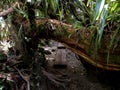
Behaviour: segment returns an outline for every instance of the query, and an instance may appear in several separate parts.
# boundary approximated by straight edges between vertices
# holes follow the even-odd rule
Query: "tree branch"
[[[3,17],[14,11],[14,9],[12,7],[2,12],[0,12],[0,17]]]
[[[18,4],[20,3],[16,2],[11,6],[13,7],[8,8],[8,9],[1,12],[0,13],[0,17],[3,17],[9,14],[14,11],[14,8],[12,8],[20,5]]]

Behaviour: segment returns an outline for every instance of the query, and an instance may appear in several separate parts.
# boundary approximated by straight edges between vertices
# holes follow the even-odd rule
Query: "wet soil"
[[[57,83],[51,81],[47,79],[46,78],[45,85],[46,83],[46,88],[43,90],[120,90],[119,84],[114,84],[116,85],[105,83],[108,81],[101,80],[101,78],[97,77],[99,76],[95,74],[92,72],[88,70],[90,69],[86,70],[86,69],[83,65],[76,55],[69,50],[65,48],[62,44],[54,41],[51,41],[51,44],[48,46],[46,46],[44,47],[46,51],[50,52],[49,54],[48,52],[46,56],[47,60],[47,65],[46,70],[50,73],[55,77],[58,79],[56,79],[59,83],[60,84],[55,84]]]

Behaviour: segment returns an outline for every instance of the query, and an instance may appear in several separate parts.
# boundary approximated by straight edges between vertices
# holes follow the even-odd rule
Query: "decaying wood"
[[[71,50],[75,53],[79,55],[83,58],[85,59],[85,61],[93,65],[93,66],[108,70],[114,70],[118,71],[120,70],[120,66],[118,65],[112,64],[108,64],[100,61],[102,60],[104,61],[105,59],[101,57],[98,57],[97,63],[96,64],[96,59],[95,61],[92,55],[91,57],[88,53],[88,49],[90,45],[90,43],[89,43],[85,40],[80,40],[80,42],[78,41],[77,43],[77,38],[78,38],[75,33],[75,29],[72,27],[73,26],[62,22],[58,20],[52,19],[39,19],[35,21],[37,22],[36,23],[39,28],[40,25],[44,26],[41,28],[45,29],[42,31],[46,34],[41,38],[46,38],[47,36],[48,35],[50,39],[53,39],[57,41],[62,42],[65,46],[66,47]],[[58,30],[62,30],[64,31],[64,27],[68,29],[66,29],[67,33],[67,34],[71,35],[68,39],[68,36],[66,39],[66,34],[63,32],[61,32],[62,34],[62,36],[60,36],[56,34],[55,34]],[[49,24],[53,26],[54,28],[55,26],[55,30],[49,30],[53,28],[51,28],[48,26],[46,25],[50,25]],[[44,35],[40,33],[36,33],[38,34],[38,38],[37,36],[38,39],[42,37],[40,36]],[[29,26],[29,23],[26,23],[25,26],[25,28],[29,28],[30,24]],[[41,31],[41,29],[38,30]]]
[[[66,38],[65,35],[61,37],[58,36],[53,33],[52,34],[54,37],[51,38],[57,41],[62,42],[65,46],[66,47],[71,50],[75,53],[79,55],[83,58],[85,59],[85,61],[91,64],[96,67],[108,70],[113,70],[118,71],[120,70],[120,66],[118,65],[112,64],[108,64],[100,61],[103,60],[104,62],[105,58],[101,57],[96,58],[98,59],[97,62],[94,60],[93,56],[89,55],[88,52],[88,51],[90,44],[84,40],[83,40],[79,42],[76,41],[77,36],[76,38],[75,34],[73,34],[70,38]],[[36,20],[38,26],[39,25],[43,24],[43,25],[47,22],[49,22],[54,25],[57,26],[61,26],[59,25],[63,26],[66,26],[67,27],[67,31],[70,35],[71,34],[75,32],[75,30],[71,25],[63,23],[57,20],[45,19],[47,20],[41,19],[43,20]],[[55,32],[58,30],[56,29],[54,32]],[[46,28],[45,29],[47,32]]]
[[[93,65],[103,69],[112,70],[120,71],[120,67],[119,65],[111,64],[106,64],[101,62],[97,62],[97,65],[96,63],[94,59],[94,58],[89,55],[88,55],[87,51],[90,44],[88,43],[84,40],[82,40],[79,44],[76,40],[77,38],[74,32],[75,32],[75,29],[72,27],[73,26],[62,22],[58,20],[52,19],[40,19],[36,20],[36,22],[37,26],[44,25],[46,25],[42,28],[44,28],[45,35],[48,35],[49,33],[52,34],[50,35],[55,37],[50,37],[48,37],[58,41],[63,43],[68,49],[70,49],[75,53],[79,55],[83,58],[85,59],[85,61]],[[67,33],[70,34],[74,33],[70,38],[66,39],[65,34],[62,35],[64,36],[58,37],[58,35],[53,34],[58,31],[58,26],[61,27],[61,30],[63,29],[62,27],[67,27]],[[53,31],[55,32],[50,33],[52,31],[49,31],[50,28],[47,28],[46,23],[50,23],[52,26],[56,26],[57,28]],[[3,16],[8,14],[14,10],[11,8],[10,7],[7,11],[3,12],[0,13],[0,16]],[[25,28],[28,28],[26,29],[30,28],[30,26],[29,22],[27,22],[23,24]],[[97,59],[103,59],[103,60],[105,59],[101,57]],[[38,33],[39,35],[37,36],[41,36],[43,35]],[[21,21],[20,24],[18,21],[17,24],[18,22],[20,26],[21,25]],[[41,37],[36,37],[39,38]]]

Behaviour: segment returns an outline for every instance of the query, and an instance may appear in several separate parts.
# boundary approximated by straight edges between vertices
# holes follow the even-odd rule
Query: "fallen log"
[[[90,45],[91,45],[88,41],[87,43],[87,39],[82,39],[79,41],[77,41],[77,37],[78,38],[76,34],[75,35],[76,31],[72,26],[72,25],[67,24],[59,21],[58,20],[44,19],[40,20],[42,19],[38,20],[36,20],[37,25],[40,26],[40,24],[43,30],[39,29],[40,31],[40,37],[42,36],[41,33],[41,31],[45,33],[45,35],[48,35],[50,39],[53,39],[60,42],[64,44],[65,46],[66,47],[72,51],[77,54],[84,59],[84,61],[94,66],[105,70],[116,71],[120,71],[120,66],[118,62],[118,64],[114,63],[107,63],[106,59],[107,55],[106,51],[107,50],[106,48],[105,53],[103,50],[103,54],[106,54],[106,56],[101,57],[103,56],[101,54],[101,50],[99,51],[98,49],[98,54],[96,58],[95,59],[93,53],[94,53],[93,49],[94,47],[91,48],[91,53],[89,53]],[[113,54],[114,53],[110,52],[111,53],[111,57],[109,58],[113,59],[114,58],[111,58]],[[47,37],[43,35],[43,37],[41,38]],[[119,56],[120,55],[117,55],[117,59]],[[116,58],[114,57],[115,60]],[[90,33],[89,35],[91,35]]]
[[[38,26],[38,31],[36,30],[38,32],[36,36],[38,37],[36,39],[42,38],[53,39],[63,43],[65,46],[66,47],[83,58],[84,58],[85,62],[87,62],[93,65],[93,66],[108,70],[111,70],[120,71],[120,66],[118,62],[118,64],[114,63],[112,63],[108,64],[106,61],[106,55],[105,57],[101,57],[103,56],[99,54],[96,59],[96,61],[93,55],[92,56],[93,52],[92,50],[92,54],[88,54],[89,48],[91,45],[88,41],[90,40],[86,40],[90,38],[88,37],[91,36],[91,32],[84,33],[85,30],[80,30],[84,32],[80,32],[81,34],[76,33],[76,30],[72,27],[73,26],[62,22],[58,20],[50,19],[38,19],[37,21],[36,19],[37,28]],[[25,29],[26,30],[25,33],[28,32],[29,32],[30,27],[30,23],[28,21],[24,21],[24,19],[19,19],[19,17],[16,19],[14,19],[14,22],[18,24],[18,25],[15,26],[18,28],[22,25]],[[5,16],[10,13],[14,11],[14,9],[12,7],[7,10],[0,13],[0,16]],[[87,37],[87,39],[82,39],[78,41],[76,40],[78,39],[82,33],[84,38],[85,37]],[[104,55],[105,54],[109,51],[107,49],[105,50],[100,50],[101,53],[102,51]],[[26,35],[28,36],[32,34],[27,33]],[[117,61],[119,57],[117,54]],[[119,49],[117,52],[119,53]],[[93,46],[92,49],[94,48]],[[105,53],[103,52],[107,52]]]

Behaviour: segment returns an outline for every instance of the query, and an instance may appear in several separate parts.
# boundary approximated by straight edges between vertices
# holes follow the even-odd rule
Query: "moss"
[[[70,35],[68,31],[68,27],[59,25],[60,26],[55,27],[58,29],[54,32],[54,34],[56,37],[61,37],[68,38],[69,34]]]

